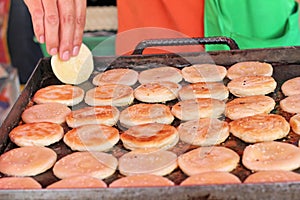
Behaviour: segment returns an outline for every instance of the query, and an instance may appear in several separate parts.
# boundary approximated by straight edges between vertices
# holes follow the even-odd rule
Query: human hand
[[[33,27],[35,35],[37,39],[40,43],[46,43],[46,49],[50,55],[54,55],[59,54],[60,59],[66,61],[72,56],[76,56],[78,53],[82,42],[83,32],[85,24],[86,14],[86,0],[24,0],[24,1],[28,8],[33,22]]]

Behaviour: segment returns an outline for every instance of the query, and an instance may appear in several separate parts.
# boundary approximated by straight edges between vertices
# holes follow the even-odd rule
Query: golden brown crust
[[[238,97],[250,96],[257,95],[263,95],[268,94],[274,91],[277,85],[276,81],[272,77],[266,76],[245,76],[243,77],[237,78],[230,81],[227,86],[230,92],[234,95]]]
[[[72,106],[78,104],[83,100],[84,96],[84,90],[77,86],[69,85],[51,85],[40,89],[34,94],[33,99],[34,102],[39,104],[46,103],[54,103],[52,102],[60,103],[64,104],[68,106]]]
[[[173,122],[174,118],[168,106],[161,104],[151,104],[139,103],[141,104],[136,104],[129,107],[128,107],[121,112],[120,117],[120,121],[121,125],[128,128],[132,126],[149,123],[155,123],[170,124]]]
[[[280,101],[280,107],[283,111],[294,114],[295,113],[300,113],[300,94],[295,95],[289,96],[284,99]]]
[[[0,171],[5,174],[13,176],[34,176],[42,173],[51,168],[55,162],[57,158],[56,153],[52,149],[44,147],[31,146],[29,147],[22,147],[13,149],[5,153],[0,156]]]
[[[291,117],[289,122],[292,129],[296,134],[300,135],[300,114],[297,114]]]
[[[138,87],[134,90],[134,94],[135,98],[139,100],[139,101],[151,103],[160,102],[164,102],[176,99],[178,96],[178,91],[179,91],[181,87],[179,84],[173,82],[167,81],[163,81],[165,82],[154,82],[143,84]]]
[[[300,182],[300,174],[295,172],[289,171],[279,170],[276,170],[272,171],[260,171],[250,175],[244,180],[244,183],[266,183],[285,182]]]
[[[273,72],[273,68],[271,64],[263,62],[254,62],[250,61],[248,62],[240,62],[233,65],[229,68],[227,72],[227,76],[229,79],[233,79],[245,76],[272,76]]]
[[[211,64],[196,64],[191,66],[185,67],[182,69],[182,73],[184,80],[191,83],[204,82],[214,82],[223,81],[227,73],[227,71],[225,67],[223,66]]]
[[[182,75],[180,70],[174,67],[164,66],[162,67],[158,67],[142,71],[139,75],[138,80],[141,84],[144,84],[152,82],[169,81],[176,83],[180,82],[182,79]]]
[[[64,133],[63,127],[59,125],[54,123],[46,122],[41,122],[37,123],[33,123],[20,125],[16,127],[9,133],[9,137],[11,140],[13,142],[19,146],[47,146],[54,143],[59,141],[63,137]]]
[[[85,97],[85,101],[88,105],[93,106],[109,105],[118,106],[123,106],[130,105],[133,101],[134,99],[133,90],[130,86],[117,84],[105,84],[107,85],[102,85],[94,88],[87,91]]]
[[[85,125],[78,127],[71,130],[67,132],[64,136],[64,141],[72,150],[76,151],[107,151],[113,147],[119,140],[119,132],[116,128],[104,125]]]
[[[120,113],[118,109],[116,107],[107,105],[105,106],[85,107],[71,112],[66,118],[66,121],[69,127],[75,128],[83,125],[94,124],[102,124],[110,126],[112,126],[116,124],[119,118]]]
[[[295,77],[297,78],[293,78],[288,80],[282,84],[281,89],[284,95],[286,96],[290,96],[300,94],[300,77]]]
[[[123,143],[124,147],[132,150],[142,148],[157,148],[168,149],[175,145],[178,142],[179,138],[176,128],[170,125],[164,124],[155,123],[151,123],[149,124],[145,124],[134,126],[122,133],[120,137]]]
[[[138,72],[135,71],[131,69],[126,69],[120,68],[118,69],[111,69],[104,72],[96,75],[93,79],[93,84],[97,86],[108,84],[119,84],[131,86],[135,84],[137,82],[138,78]]]
[[[235,136],[246,142],[251,143],[267,141],[270,141],[283,138],[288,134],[290,130],[290,126],[288,122],[282,116],[275,114],[259,114],[257,115],[251,116],[238,119],[230,122],[230,132]]]
[[[212,98],[216,99],[223,100],[228,98],[229,92],[227,88],[223,83],[219,82],[198,82],[200,83],[195,83],[186,85],[182,87],[182,88],[179,92],[179,96],[181,100],[195,99],[198,98]]]
[[[184,121],[195,120],[202,118],[217,117],[224,113],[225,109],[225,104],[223,101],[215,99],[205,98],[200,98],[196,99],[193,99],[181,101],[177,103],[172,107],[171,111],[174,116],[179,119]]]
[[[43,103],[45,104],[40,104],[34,105],[24,110],[24,111],[21,116],[23,121],[26,123],[45,122],[50,122],[60,124],[64,123],[66,119],[66,116],[71,113],[71,109],[65,105],[60,103]]]
[[[256,95],[254,96],[242,97],[234,99],[231,101],[226,103],[225,116],[231,119],[231,120],[235,120],[241,118],[251,116],[258,114],[268,113],[272,111],[276,105],[275,101],[271,97],[262,95]]]
[[[259,171],[282,170],[292,170],[296,169],[300,167],[300,148],[292,144],[280,142],[270,141],[272,142],[263,142],[254,144],[246,147],[243,154],[242,161],[243,165],[249,169],[255,171]]]
[[[171,186],[175,185],[172,181],[164,177],[151,174],[142,174],[140,175],[135,175],[131,176],[123,177],[112,182],[112,183],[108,186],[112,188],[121,187],[154,187]]]
[[[30,177],[3,177],[1,178],[0,179],[0,189],[41,189],[42,187],[36,180]]]

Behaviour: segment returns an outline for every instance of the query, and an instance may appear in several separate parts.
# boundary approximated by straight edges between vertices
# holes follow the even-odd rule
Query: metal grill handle
[[[239,49],[238,45],[237,44],[233,39],[226,37],[206,37],[204,38],[180,38],[160,39],[152,39],[141,41],[136,47],[132,54],[133,55],[142,55],[143,51],[147,48],[149,47],[162,46],[176,46],[191,45],[212,44],[223,44],[228,45],[231,50],[235,50]]]

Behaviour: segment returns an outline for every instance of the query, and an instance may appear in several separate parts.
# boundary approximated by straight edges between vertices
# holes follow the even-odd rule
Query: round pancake
[[[120,137],[124,147],[131,150],[143,148],[151,148],[168,149],[176,145],[179,139],[178,133],[175,127],[172,126],[167,124],[153,123],[149,123],[151,124],[145,124],[134,126],[123,132]]]
[[[210,171],[212,172],[205,172],[198,174],[193,175],[187,178],[179,184],[182,186],[194,185],[198,185],[223,184],[240,184],[241,182],[241,180],[236,176],[228,172],[214,171]]]
[[[243,76],[245,77],[240,77],[232,80],[229,82],[227,86],[230,92],[234,95],[238,97],[249,96],[270,94],[268,93],[274,92],[275,89],[277,84],[275,80],[271,77],[267,76]]]
[[[112,126],[116,124],[119,118],[120,113],[118,109],[113,106],[107,105],[105,106],[85,107],[71,112],[66,118],[66,121],[69,127],[75,128],[83,125],[94,124],[101,124],[105,125]]]
[[[33,123],[20,125],[16,127],[9,133],[9,137],[12,142],[19,146],[47,146],[52,144],[61,140],[64,134],[64,130],[63,130],[62,126],[59,125],[54,123],[46,122],[41,122],[37,123]]]
[[[286,96],[290,96],[300,94],[300,77],[295,77],[297,78],[293,78],[288,80],[282,84],[281,89],[284,95]]]
[[[219,146],[211,146],[209,147],[200,147],[183,154],[178,157],[178,164],[180,168],[183,172],[189,176],[205,172],[214,171],[220,171],[229,172],[236,168],[239,162],[240,158],[238,154],[232,150],[228,148]]]
[[[280,139],[288,135],[289,131],[290,131],[290,127],[289,123],[285,119],[285,118],[279,115],[275,114],[260,114],[252,116],[246,117],[235,120],[229,123],[230,127],[230,132],[235,136],[246,142],[251,143],[276,140]]]
[[[244,181],[244,183],[266,183],[285,182],[299,182],[300,180],[300,174],[295,172],[289,171],[279,170],[275,170],[273,171],[260,171],[250,175]]]
[[[168,106],[161,104],[149,104],[139,103],[141,104],[136,104],[129,107],[128,107],[122,111],[121,110],[120,119],[120,124],[125,127],[128,128],[132,126],[143,124],[151,123],[155,123],[170,124],[173,122],[174,118]]]
[[[94,69],[93,57],[92,53],[87,46],[83,43],[82,44],[79,51],[79,52],[77,56],[73,56],[67,61],[63,61],[59,58],[58,54],[52,56],[51,61],[51,63],[52,69],[56,77],[62,82],[68,84],[79,84],[84,82],[88,80]]]
[[[112,183],[108,186],[112,188],[121,187],[157,187],[168,186],[172,186],[176,185],[170,180],[164,177],[151,174],[143,174],[139,175],[135,175],[131,176],[123,177],[112,182]]]
[[[272,111],[275,107],[276,103],[275,102],[271,97],[262,95],[256,95],[254,96],[250,96],[237,98],[232,100],[232,101],[226,103],[225,116],[232,120],[234,120],[245,117],[252,116],[258,114],[268,113]]]
[[[180,139],[182,141],[189,144],[201,146],[209,146],[219,144],[225,141],[229,136],[229,126],[227,122],[226,121],[222,121],[216,118],[202,118],[204,119],[195,120],[182,123],[177,127]]]
[[[137,100],[144,102],[152,103],[159,102],[164,102],[172,100],[177,99],[178,95],[178,91],[182,88],[179,84],[172,82],[162,81],[164,82],[154,82],[143,84],[138,87],[134,90],[134,95]]]
[[[300,113],[300,94],[296,95],[289,96],[284,99],[280,101],[280,107],[283,111],[294,114],[295,113]]]
[[[227,73],[227,77],[232,80],[233,79],[245,76],[272,76],[273,72],[273,68],[271,64],[263,62],[254,62],[250,61],[248,62],[239,62],[233,65],[228,69]]]
[[[199,98],[197,99],[193,99],[181,101],[175,104],[171,109],[172,114],[177,118],[184,121],[195,120],[202,118],[217,117],[219,117],[225,110],[225,104],[223,101],[215,99],[205,98]]]
[[[42,173],[46,171],[51,168],[56,161],[57,157],[56,153],[50,148],[34,146],[24,147],[16,148],[6,152],[0,156],[0,172],[7,175],[16,176],[34,176]]]
[[[300,114],[297,114],[291,117],[289,122],[292,129],[296,134],[300,135]]]
[[[180,70],[174,67],[164,66],[162,67],[158,67],[150,69],[145,70],[141,72],[140,73],[138,77],[138,81],[142,84],[150,83],[151,82],[170,81],[170,82],[179,83],[182,79],[182,75]]]
[[[75,176],[63,179],[51,184],[47,186],[47,189],[56,189],[73,188],[106,188],[107,186],[107,184],[103,181],[100,179],[89,176],[84,176],[84,175],[82,176]]]
[[[108,105],[119,106],[125,106],[130,105],[133,101],[134,100],[133,89],[129,86],[125,85],[113,84],[107,84],[105,85],[99,86],[89,90],[86,92],[85,101],[87,105],[94,106]]]
[[[190,82],[188,83],[207,82],[214,82],[223,81],[227,73],[227,71],[225,67],[223,66],[211,64],[196,64],[191,66],[185,67],[182,70],[182,75],[185,81]]]
[[[251,145],[247,146],[244,150],[242,161],[243,165],[247,168],[254,171],[259,171],[282,170],[292,170],[296,169],[300,167],[300,148],[292,144],[280,142],[270,141],[272,142],[266,142],[258,143]]]
[[[33,97],[33,101],[38,104],[47,103],[54,103],[52,102],[60,103],[64,104],[68,106],[73,106],[78,104],[83,100],[84,96],[84,90],[77,86],[67,85],[52,85],[44,88],[39,89],[34,95]]]
[[[118,164],[118,160],[112,155],[107,153],[99,152],[75,152],[65,156],[56,162],[53,168],[53,172],[55,176],[61,179],[70,178],[70,177],[83,175],[90,176],[100,179],[106,178],[112,175],[116,170]]]
[[[1,178],[0,179],[0,189],[41,189],[42,187],[36,180],[30,177],[3,177]]]
[[[66,116],[71,113],[71,109],[65,105],[60,103],[46,103],[42,104],[37,104],[25,109],[21,116],[23,121],[26,123],[45,122],[50,122],[60,124],[64,123],[66,119]]]
[[[93,84],[97,86],[108,84],[119,84],[131,86],[135,84],[137,82],[138,78],[138,72],[135,71],[131,69],[126,69],[121,68],[117,69],[111,69],[106,71],[102,73],[97,74],[93,79]]]
[[[129,152],[125,154],[119,158],[119,172],[124,175],[127,176],[142,174],[152,174],[162,176],[166,175],[172,172],[177,166],[177,155],[170,151],[154,149],[140,149],[138,150],[134,150]]]
[[[103,125],[84,125],[79,127],[78,127],[71,130],[67,132],[64,136],[64,141],[72,150],[77,151],[107,151],[113,147],[119,140],[119,131],[115,128],[109,126]]]
[[[229,95],[229,92],[227,88],[223,83],[219,82],[198,82],[200,83],[195,83],[186,85],[182,87],[182,88],[179,92],[179,96],[181,100],[195,99],[198,98],[212,98],[222,100],[227,99]]]

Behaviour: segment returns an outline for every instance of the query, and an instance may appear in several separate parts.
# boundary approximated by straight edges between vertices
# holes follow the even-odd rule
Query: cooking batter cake
[[[64,189],[68,188],[72,189],[77,188],[106,188],[107,186],[107,185],[103,180],[89,176],[84,176],[84,175],[82,176],[75,176],[68,178],[63,179],[53,183],[47,186],[47,189]]]
[[[281,89],[284,95],[286,96],[290,96],[300,94],[300,77],[297,77],[290,79],[283,83],[281,87]]]
[[[0,189],[37,189],[41,189],[42,187],[39,182],[38,182],[34,179],[30,177],[4,177],[0,178]]]
[[[266,183],[285,182],[299,182],[300,180],[300,174],[295,172],[282,170],[276,170],[272,171],[259,171],[248,176],[244,181],[244,183]]]
[[[169,81],[173,82],[178,83],[182,80],[182,75],[180,70],[174,67],[166,66],[160,66],[162,67],[158,67],[144,70],[139,74],[138,81],[142,84],[144,84],[152,82]]]
[[[108,84],[119,84],[131,86],[135,84],[137,82],[138,78],[138,72],[134,70],[130,69],[127,69],[119,68],[117,69],[111,69],[106,71],[102,73],[97,74],[93,79],[92,81],[94,85],[98,86]]]
[[[283,111],[294,114],[296,113],[300,113],[300,94],[295,95],[289,96],[280,101],[280,107]]]

